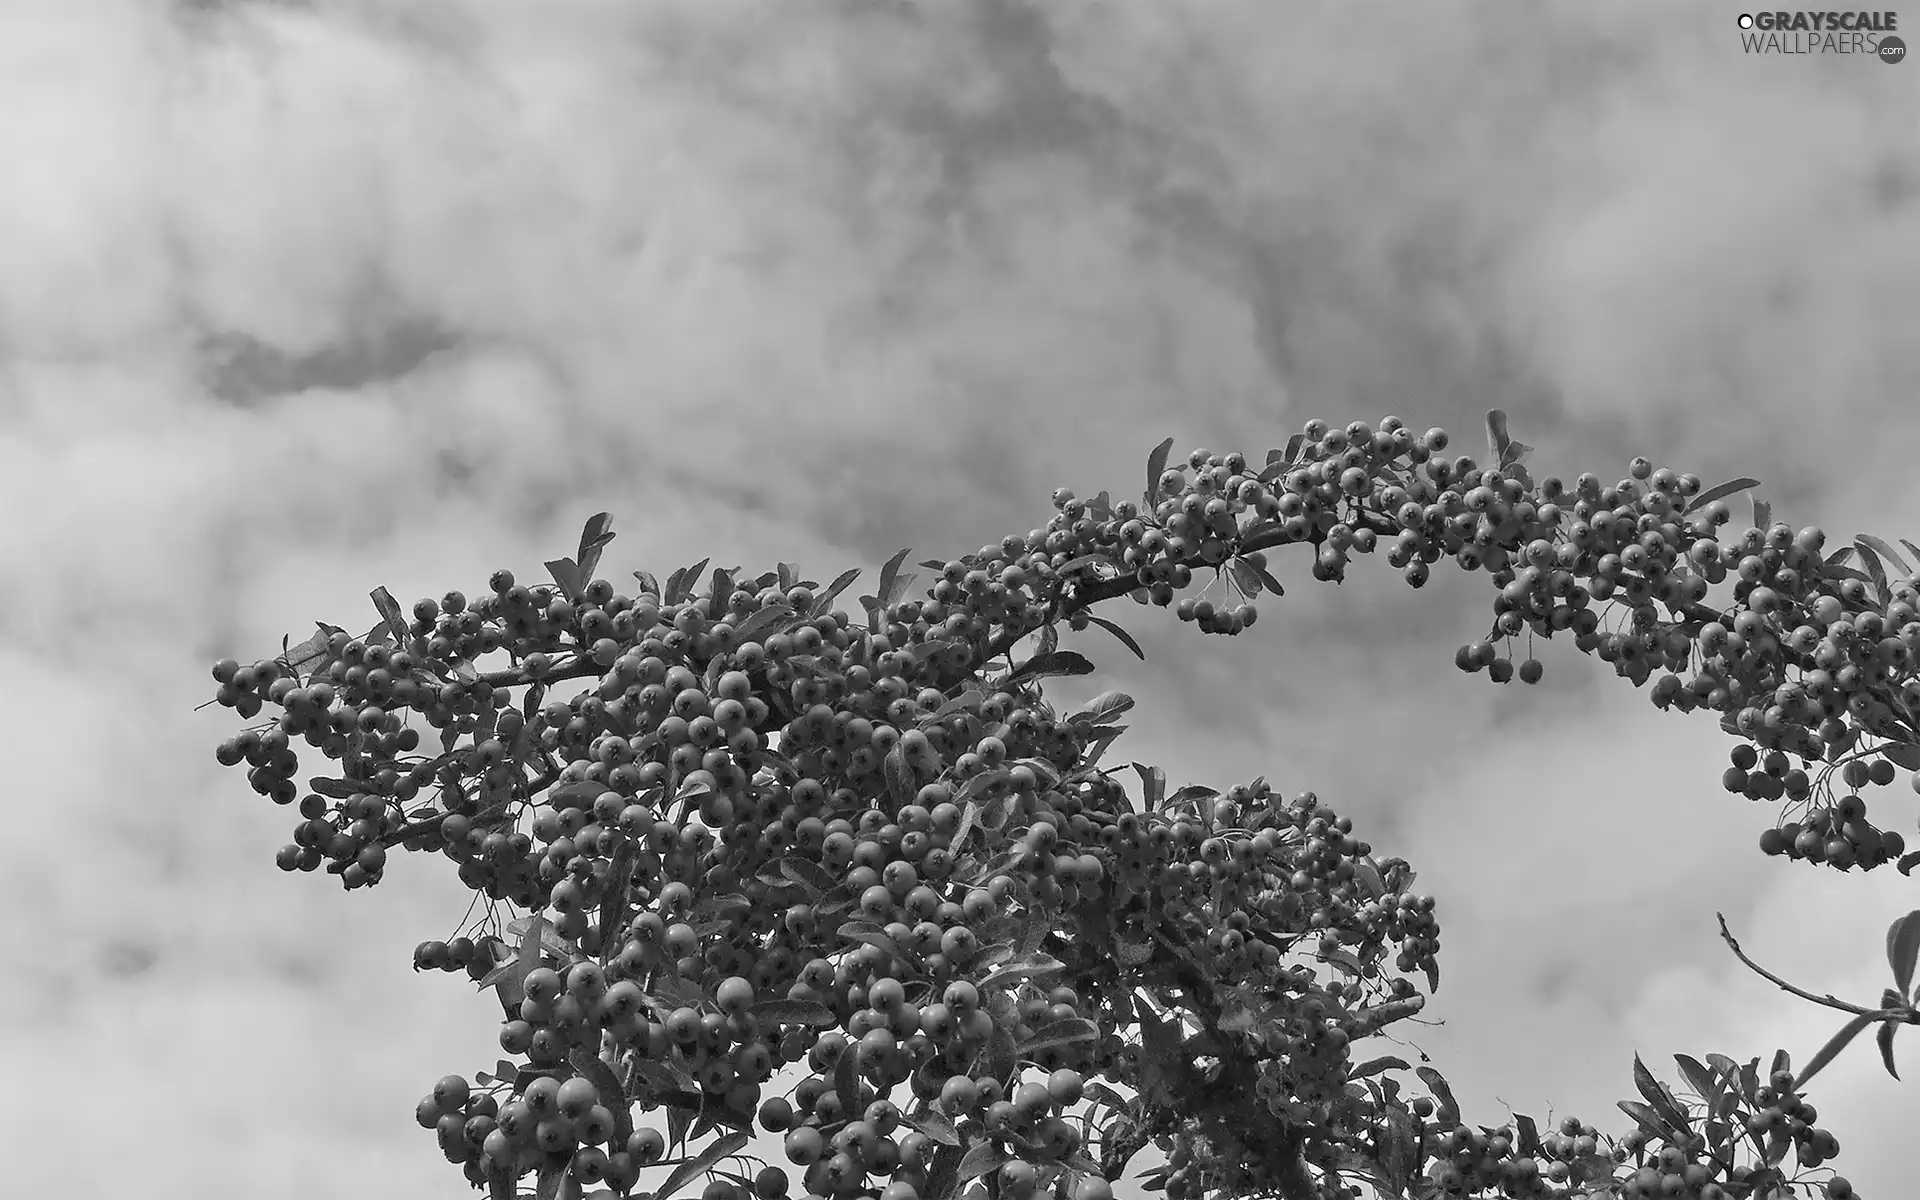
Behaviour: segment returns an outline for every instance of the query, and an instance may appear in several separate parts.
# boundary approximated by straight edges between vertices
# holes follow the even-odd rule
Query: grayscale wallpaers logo
[[[1897,34],[1897,13],[1889,11],[1871,12],[1831,12],[1777,11],[1741,14],[1737,21],[1744,52],[1751,54],[1804,55],[1852,55],[1892,64],[1905,60],[1906,44]]]

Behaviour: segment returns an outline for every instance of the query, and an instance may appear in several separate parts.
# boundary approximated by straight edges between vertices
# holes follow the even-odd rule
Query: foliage
[[[1787,1193],[1839,1152],[1801,1089],[1870,1024],[1891,1073],[1893,1031],[1912,1022],[1920,912],[1887,933],[1894,984],[1871,1009],[1801,990],[1728,947],[1767,980],[1851,1019],[1796,1075],[1788,1057],[1676,1056],[1683,1092],[1634,1062],[1633,1128],[1615,1139],[1582,1120],[1466,1124],[1440,1072],[1362,1048],[1439,986],[1436,902],[1311,791],[1283,798],[1266,782],[1173,788],[1157,766],[1105,763],[1134,701],[1114,691],[1063,714],[1042,697],[1043,680],[1096,670],[1060,638],[1094,624],[1139,656],[1139,643],[1095,605],[1128,597],[1214,634],[1237,635],[1256,623],[1256,597],[1284,595],[1267,552],[1304,545],[1316,580],[1339,583],[1355,556],[1381,555],[1416,588],[1444,556],[1497,588],[1491,634],[1457,651],[1461,669],[1532,684],[1544,667],[1510,655],[1514,638],[1565,633],[1668,710],[1711,709],[1738,739],[1723,786],[1798,814],[1761,836],[1764,852],[1843,870],[1915,863],[1898,834],[1869,825],[1859,790],[1920,766],[1920,587],[1894,548],[1867,535],[1825,557],[1822,531],[1778,525],[1756,500],[1753,527],[1733,533],[1726,499],[1757,481],[1715,486],[1637,458],[1621,481],[1533,479],[1498,412],[1488,415],[1488,464],[1446,455],[1446,432],[1312,422],[1265,460],[1155,448],[1140,503],[1056,492],[1049,525],[925,567],[935,581],[919,595],[899,553],[852,616],[838,605],[859,571],[822,586],[786,563],[757,576],[703,562],[621,592],[596,572],[612,526],[603,513],[533,587],[499,569],[475,602],[456,591],[402,608],[383,587],[371,593],[380,620],[361,637],[330,624],[270,661],[216,664],[217,700],[254,724],[220,745],[217,758],[300,816],[280,867],[334,873],[349,890],[380,882],[394,848],[445,854],[467,886],[527,915],[417,947],[415,969],[463,971],[504,1010],[496,1068],[440,1080],[415,1114],[475,1186],[505,1198],[530,1177],[540,1197],[630,1193],[643,1166],[673,1165],[659,1200],[701,1181],[704,1200],[787,1195],[788,1172],[743,1158],[753,1124],[778,1133],[807,1194],[908,1200],[1060,1194],[1102,1200],[1149,1141],[1168,1152],[1144,1182],[1175,1200],[1206,1196],[1458,1195],[1763,1197]],[[298,788],[297,739],[339,764]],[[763,1085],[794,1063],[807,1073],[790,1096],[762,1096]]]

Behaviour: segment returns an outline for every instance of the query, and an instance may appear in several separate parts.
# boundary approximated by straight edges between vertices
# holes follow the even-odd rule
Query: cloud
[[[615,513],[609,571],[796,561],[820,577],[892,554],[953,555],[1044,522],[1053,487],[1131,496],[1159,439],[1262,457],[1311,416],[1447,425],[1470,453],[1486,408],[1506,408],[1542,473],[1616,475],[1637,452],[1710,476],[1756,475],[1785,519],[1898,535],[1920,516],[1897,489],[1913,434],[1916,186],[1907,71],[1867,61],[1743,56],[1729,10],[1653,5],[1042,6],[1023,2],[617,3],[17,2],[0,15],[0,501],[25,518],[0,524],[1,642],[16,746],[0,943],[47,982],[9,990],[0,1047],[32,1080],[0,1113],[47,1153],[13,1167],[21,1186],[105,1196],[107,1178],[73,1184],[68,1165],[109,1144],[153,1195],[464,1194],[408,1113],[436,1077],[495,1058],[487,1007],[460,982],[405,971],[413,942],[452,931],[466,900],[447,872],[406,860],[374,895],[341,896],[270,866],[292,822],[210,761],[231,714],[203,710],[212,658],[262,654],[315,619],[370,624],[374,585],[409,601],[564,553],[588,513]],[[1748,849],[1770,813],[1717,791],[1725,741],[1705,718],[1659,716],[1598,663],[1543,645],[1549,683],[1526,693],[1459,676],[1450,651],[1485,631],[1484,582],[1452,574],[1416,594],[1375,563],[1335,590],[1278,561],[1288,592],[1231,646],[1122,604],[1149,657],[1138,665],[1098,630],[1076,638],[1141,705],[1122,754],[1216,785],[1263,775],[1348,810],[1379,851],[1409,857],[1442,903],[1444,984],[1419,1038],[1452,1073],[1471,1115],[1555,1104],[1600,1122],[1628,1089],[1630,1052],[1812,1053],[1828,1017],[1763,987],[1723,953],[1709,916],[1723,908],[1751,950],[1811,985],[1871,996],[1878,931],[1901,908],[1884,875],[1836,880]],[[1905,1178],[1889,1122],[1899,1100],[1865,1048],[1829,1068],[1814,1090],[1863,1192]],[[1909,821],[1904,794],[1871,802],[1883,826]]]

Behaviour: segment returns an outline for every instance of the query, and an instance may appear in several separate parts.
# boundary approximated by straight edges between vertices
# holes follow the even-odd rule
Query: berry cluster
[[[1057,492],[1049,524],[945,562],[922,599],[891,561],[861,624],[834,606],[851,575],[824,589],[784,566],[753,579],[699,565],[625,595],[591,572],[607,534],[600,521],[549,587],[495,571],[486,594],[392,603],[365,637],[330,628],[275,661],[217,664],[218,700],[250,720],[272,703],[281,714],[222,743],[217,758],[301,817],[280,867],[334,872],[349,889],[379,882],[393,847],[445,854],[472,889],[539,914],[515,948],[496,934],[421,943],[414,964],[494,983],[506,1011],[499,1045],[526,1065],[480,1094],[449,1076],[417,1113],[476,1185],[495,1187],[533,1171],[623,1193],[670,1148],[658,1130],[632,1128],[633,1106],[699,1114],[695,1131],[771,1129],[811,1196],[947,1197],[974,1178],[1013,1200],[1062,1184],[1097,1200],[1144,1138],[1166,1141],[1169,1195],[1302,1193],[1310,1164],[1333,1195],[1358,1160],[1408,1184],[1412,1164],[1379,1148],[1389,1126],[1449,1194],[1566,1195],[1597,1155],[1587,1126],[1552,1141],[1470,1129],[1422,1095],[1407,1104],[1354,1067],[1352,1045],[1422,1007],[1409,971],[1438,984],[1435,903],[1311,792],[1283,802],[1266,783],[1175,791],[1144,766],[1138,802],[1100,762],[1125,697],[1061,714],[1040,695],[1043,677],[1092,669],[1057,645],[1059,625],[1085,630],[1099,601],[1127,595],[1222,635],[1252,626],[1258,593],[1281,594],[1265,551],[1303,541],[1323,582],[1378,548],[1418,588],[1441,555],[1493,576],[1496,639],[1564,631],[1640,685],[1663,707],[1716,709],[1744,739],[1725,783],[1756,798],[1812,799],[1825,784],[1786,760],[1838,762],[1864,731],[1904,744],[1916,589],[1876,576],[1881,602],[1820,547],[1819,533],[1774,526],[1719,543],[1728,512],[1698,481],[1638,460],[1619,484],[1532,482],[1501,430],[1498,467],[1442,458],[1447,436],[1315,421],[1262,468],[1200,449],[1172,468],[1159,450],[1143,505]],[[1844,867],[1900,855],[1852,795],[1762,847]],[[1486,640],[1460,649],[1461,668],[1535,683],[1542,669]],[[715,1178],[705,1200],[785,1196],[787,1172],[769,1166],[751,1180]],[[1094,1121],[1089,1073],[1141,1093],[1121,1126]],[[342,764],[341,777],[296,787],[296,737]],[[1893,762],[1861,752],[1839,768],[1849,788],[1890,781]],[[1176,595],[1210,566],[1232,602]],[[761,1097],[774,1073],[800,1063],[808,1073],[790,1097]],[[1709,587],[1738,575],[1732,612],[1705,607]],[[422,753],[415,717],[439,734],[439,753]],[[1010,652],[1037,633],[1040,647],[1016,666]],[[1613,630],[1595,603],[1625,609]]]

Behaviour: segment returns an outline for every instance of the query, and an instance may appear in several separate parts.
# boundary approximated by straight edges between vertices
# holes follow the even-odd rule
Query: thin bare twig
[[[1856,1015],[1864,1015],[1875,1010],[1866,1009],[1840,1000],[1832,995],[1817,996],[1791,984],[1777,975],[1760,966],[1744,953],[1730,932],[1723,914],[1716,912],[1721,936],[1739,959],[1751,969],[1784,990],[1803,999]]]

